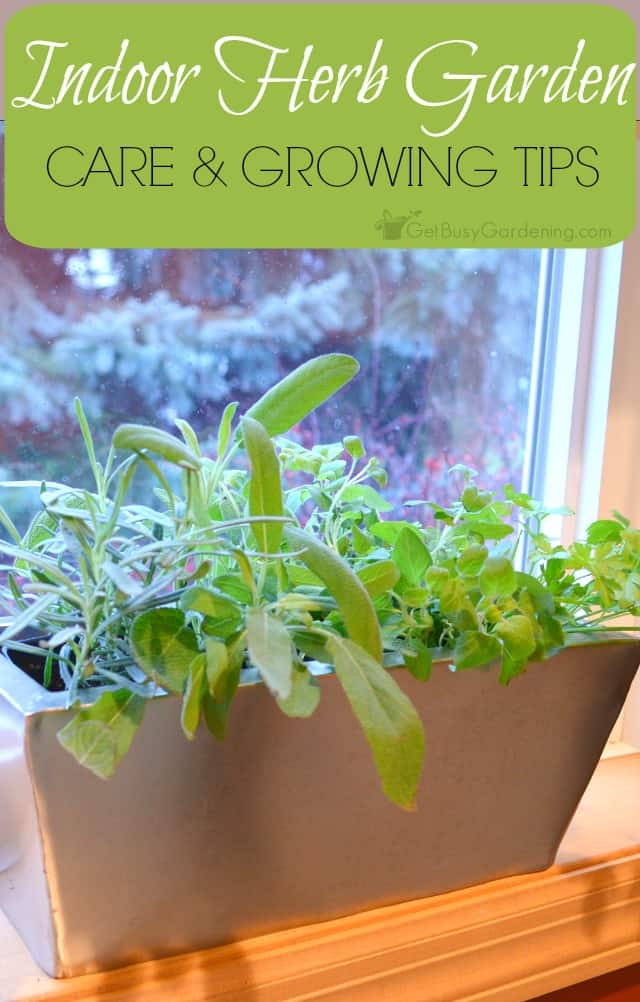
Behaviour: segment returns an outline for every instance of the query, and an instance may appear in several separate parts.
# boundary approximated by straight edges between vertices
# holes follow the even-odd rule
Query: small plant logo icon
[[[421,210],[413,210],[408,215],[394,216],[385,208],[381,218],[375,223],[375,228],[382,231],[382,238],[385,240],[397,240],[401,238],[405,226],[408,221],[415,218],[421,214]]]

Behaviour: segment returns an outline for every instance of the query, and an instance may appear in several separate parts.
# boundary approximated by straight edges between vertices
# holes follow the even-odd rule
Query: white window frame
[[[566,542],[583,533],[589,523],[599,516],[600,476],[603,465],[609,399],[621,271],[622,244],[602,249],[544,253],[542,264],[541,289],[538,310],[538,327],[546,329],[546,337],[536,337],[525,471],[525,485],[550,506],[568,505],[577,515],[549,526],[549,531]]]
[[[596,518],[609,516],[614,507],[628,516],[635,525],[640,524],[640,356],[637,333],[640,322],[640,231],[636,230],[624,243],[601,249],[543,253],[525,468],[524,487],[551,506],[569,505],[576,517],[560,520],[548,530],[566,543],[585,532],[586,526]],[[612,733],[606,755],[640,751],[640,678],[636,678],[626,705]]]

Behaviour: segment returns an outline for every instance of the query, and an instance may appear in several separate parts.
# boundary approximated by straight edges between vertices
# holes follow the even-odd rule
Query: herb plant
[[[192,739],[203,722],[216,739],[224,738],[232,702],[241,678],[257,671],[285,715],[310,717],[321,698],[317,664],[331,665],[365,734],[386,795],[405,810],[413,808],[424,755],[423,723],[390,668],[403,667],[418,679],[428,680],[434,658],[446,658],[455,672],[498,664],[500,683],[507,684],[531,662],[543,659],[567,643],[616,636],[616,620],[640,611],[640,534],[619,514],[590,525],[585,541],[563,547],[544,532],[549,509],[508,485],[500,498],[480,487],[474,470],[456,466],[451,473],[463,481],[459,497],[446,507],[420,499],[406,501],[407,520],[388,518],[392,506],[384,499],[385,471],[356,436],[307,449],[284,435],[357,374],[357,362],[346,355],[324,355],[302,365],[265,394],[239,419],[236,404],[228,404],[217,431],[215,455],[207,456],[189,423],[177,420],[178,436],[151,426],[121,425],[103,465],[96,457],[91,433],[79,402],[76,409],[95,482],[94,491],[50,483],[40,485],[41,510],[22,537],[4,510],[0,515],[7,537],[0,545],[4,558],[0,596],[7,613],[0,645],[41,660],[44,685],[59,675],[78,714],[58,733],[61,744],[96,775],[109,778],[128,749],[150,698],[166,692],[181,697],[181,729]],[[141,464],[151,470],[158,486],[148,506],[126,502],[131,482]],[[2,484],[16,489],[35,486],[30,482]]]

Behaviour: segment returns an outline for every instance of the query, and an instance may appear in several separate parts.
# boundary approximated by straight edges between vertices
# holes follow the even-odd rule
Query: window
[[[82,448],[73,413],[73,396],[79,394],[103,448],[120,420],[159,422],[171,429],[175,417],[187,418],[205,438],[230,398],[247,405],[289,369],[317,353],[338,350],[355,354],[363,367],[359,379],[297,432],[332,442],[352,433],[360,434],[388,469],[390,497],[398,507],[408,498],[429,497],[444,500],[452,489],[447,471],[456,462],[478,467],[488,485],[523,482],[543,253],[534,250],[176,251],[123,250],[49,251],[20,246],[4,232],[1,237],[0,314],[6,353],[0,374],[2,429],[0,476],[4,479],[46,478],[63,482],[82,471]],[[15,511],[17,495],[4,491],[1,501],[22,526],[31,510]]]
[[[458,462],[480,469],[484,486],[521,485],[554,504],[569,503],[577,512],[578,528],[616,504],[640,521],[631,475],[621,484],[621,474],[636,467],[629,435],[639,436],[635,409],[636,362],[631,320],[638,312],[631,264],[640,252],[632,239],[625,250],[623,324],[614,347],[622,248],[601,251],[445,250],[40,250],[17,244],[1,229],[0,327],[5,347],[0,375],[0,479],[90,480],[73,411],[73,397],[79,394],[103,449],[120,420],[161,423],[170,429],[176,417],[187,418],[205,440],[230,398],[246,406],[280,376],[310,356],[327,351],[348,351],[360,360],[361,376],[295,432],[302,439],[338,440],[347,434],[360,434],[388,469],[388,495],[398,510],[411,498],[447,499],[453,489],[448,469]],[[38,503],[36,486],[29,505],[23,492],[0,491],[0,499],[20,527],[25,528]],[[640,746],[640,697],[615,736]],[[147,488],[140,478],[135,487],[141,497]]]

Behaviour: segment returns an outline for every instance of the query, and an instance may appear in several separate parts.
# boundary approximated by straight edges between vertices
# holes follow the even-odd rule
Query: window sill
[[[602,761],[567,833],[554,866],[543,873],[511,878],[437,897],[370,911],[330,922],[274,934],[196,954],[148,963],[111,973],[63,981],[50,980],[40,972],[4,918],[0,914],[0,1001],[5,1002],[88,1002],[92,1000],[154,1002],[296,1002],[325,998],[335,1002],[437,1002],[518,1002],[640,961],[640,754],[613,757]]]

